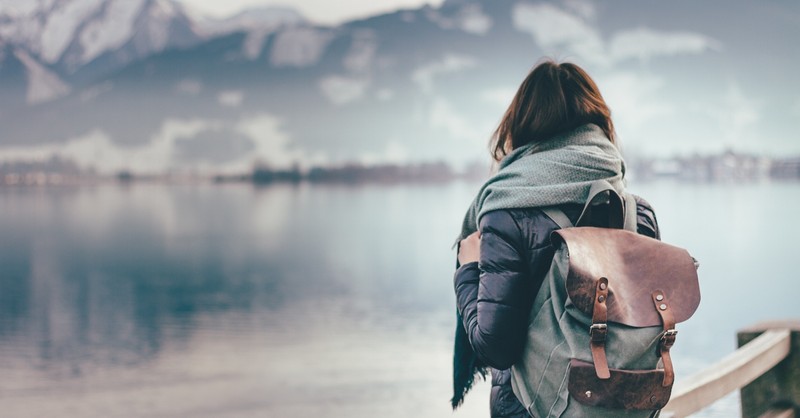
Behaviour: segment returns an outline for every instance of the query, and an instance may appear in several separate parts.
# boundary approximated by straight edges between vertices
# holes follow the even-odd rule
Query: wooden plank
[[[679,418],[687,416],[708,406],[733,391],[743,387],[771,369],[789,355],[790,349],[790,338],[791,332],[787,329],[780,330],[768,330],[752,341],[708,368],[676,383],[671,400],[664,408],[664,416]]]
[[[791,331],[790,344],[790,354],[777,365],[752,382],[741,389],[742,418],[759,418],[767,411],[774,408],[800,405],[800,320],[794,319],[763,323],[741,330],[737,334],[738,345],[742,347],[755,339],[765,331],[771,329],[787,329]]]

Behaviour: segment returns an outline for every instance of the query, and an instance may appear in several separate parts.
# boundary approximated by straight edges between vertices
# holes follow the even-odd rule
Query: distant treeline
[[[458,180],[483,181],[491,175],[488,161],[472,163],[458,171],[447,163],[442,161],[401,164],[382,164],[370,165],[351,163],[334,166],[319,166],[303,169],[299,165],[286,169],[279,169],[266,166],[257,166],[248,172],[233,175],[221,174],[210,177],[214,182],[243,182],[261,185],[301,182],[351,184],[376,183],[439,183]],[[731,151],[716,154],[663,157],[635,156],[629,159],[630,174],[639,182],[667,178],[690,182],[717,182],[775,180],[800,180],[800,157],[775,158]],[[0,185],[76,184],[101,181],[111,177],[107,174],[100,174],[93,170],[82,168],[70,160],[54,157],[45,161],[21,162],[0,162]],[[209,180],[209,173],[175,171],[161,174],[143,174],[121,169],[113,177],[116,181],[124,183],[138,181],[181,182],[200,182]]]
[[[320,183],[402,183],[417,182],[421,183],[444,182],[460,179],[479,179],[488,177],[488,166],[479,167],[475,164],[469,167],[462,173],[456,173],[451,166],[444,162],[423,163],[403,165],[395,164],[363,165],[354,163],[333,167],[314,167],[305,171],[296,166],[290,169],[273,169],[265,167],[257,167],[250,174],[228,176],[219,175],[214,178],[217,182],[245,181],[259,184],[284,183],[294,183],[305,181]]]
[[[631,165],[632,170],[638,180],[647,180],[659,178],[672,178],[685,181],[696,182],[713,182],[752,181],[769,179],[788,180],[800,180],[800,157],[774,158],[731,151],[727,151],[721,154],[704,155],[679,156],[667,158],[637,158]]]

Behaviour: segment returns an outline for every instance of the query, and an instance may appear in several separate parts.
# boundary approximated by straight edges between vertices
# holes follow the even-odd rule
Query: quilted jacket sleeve
[[[530,278],[527,246],[517,222],[509,211],[499,210],[488,213],[482,217],[480,224],[481,240],[480,249],[481,257],[480,262],[467,263],[457,270],[455,277],[457,304],[472,346],[478,358],[490,366],[499,369],[507,369],[517,360],[523,348],[526,336],[527,321],[532,302],[531,296],[539,289],[532,288],[533,282]]]
[[[642,235],[661,240],[660,233],[657,221],[656,216],[651,204],[642,197],[634,195],[637,205],[637,232]]]

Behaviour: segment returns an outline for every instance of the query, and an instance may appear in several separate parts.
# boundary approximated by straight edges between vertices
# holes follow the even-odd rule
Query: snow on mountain
[[[39,52],[39,56],[45,63],[53,64],[59,61],[65,51],[74,40],[76,36],[76,32],[88,18],[99,12],[103,4],[103,0],[77,0],[77,1],[61,3],[45,16],[41,35],[31,49],[35,53]],[[33,18],[41,19],[38,15]]]
[[[297,25],[308,22],[300,13],[293,9],[286,7],[263,7],[259,8],[249,9],[227,18],[214,18],[202,15],[196,12],[190,12],[191,16],[195,23],[195,28],[206,37],[239,31],[273,31],[280,27]]]
[[[275,38],[270,57],[270,63],[277,67],[305,67],[313,65],[317,63],[321,57],[330,41],[333,39],[333,33],[328,30],[309,27],[298,27],[285,30],[278,33]]]
[[[14,51],[15,56],[23,63],[27,70],[28,84],[26,100],[28,104],[36,104],[50,101],[64,96],[70,93],[71,88],[55,74],[30,57],[27,52],[18,49]]]
[[[38,0],[22,2],[15,0],[0,0],[0,37],[16,47],[26,50],[32,58],[68,78],[88,65],[109,54],[117,56],[105,60],[104,69],[111,70],[119,68],[127,63],[173,46],[187,46],[201,39],[199,35],[193,33],[190,22],[183,12],[181,7],[169,0]],[[127,49],[123,54],[116,54],[123,49]]]
[[[27,99],[28,104],[40,103],[59,97],[73,85],[80,85],[117,70],[129,63],[170,48],[184,48],[205,40],[236,32],[247,32],[247,41],[242,48],[242,54],[252,60],[258,57],[268,36],[278,30],[306,24],[305,19],[295,10],[288,8],[259,8],[245,11],[229,18],[214,20],[172,0],[33,0],[22,2],[18,0],[0,0],[0,38],[17,50],[25,51],[25,67],[36,72],[27,77],[29,84],[28,91],[49,91],[56,94],[35,93],[36,100]],[[278,41],[279,46],[272,57],[276,65],[303,66],[316,61],[330,36],[313,28],[306,27],[287,32]],[[52,86],[43,90],[40,86]]]
[[[0,0],[0,50],[14,59],[4,67],[0,62],[0,89],[5,97],[0,102],[5,109],[28,105],[40,105],[59,98],[135,61],[170,48],[188,47],[202,40],[192,27],[192,23],[179,5],[169,0],[32,0],[28,1]]]
[[[105,51],[116,49],[121,47],[132,37],[136,18],[144,4],[144,0],[117,0],[107,4],[101,16],[85,25],[79,36],[79,40],[82,50],[79,63],[84,64],[91,61]],[[165,43],[162,39],[161,45],[155,44],[154,48],[163,47]]]
[[[310,25],[300,13],[293,9],[285,7],[265,7],[246,10],[228,18],[213,18],[187,8],[186,10],[193,22],[193,28],[203,37],[208,39],[236,32],[247,32],[247,38],[242,50],[243,54],[250,60],[258,58],[264,45],[266,38],[271,34],[281,29],[305,25]]]

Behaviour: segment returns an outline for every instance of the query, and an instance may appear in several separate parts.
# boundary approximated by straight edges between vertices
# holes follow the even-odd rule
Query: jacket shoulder
[[[637,232],[655,239],[660,239],[660,232],[654,208],[647,200],[637,195],[632,195],[636,201],[637,211]]]
[[[515,237],[514,241],[521,249],[525,248],[529,250],[540,248],[550,244],[549,238],[552,231],[558,229],[557,224],[538,208],[523,208],[521,209],[502,209],[488,212],[481,218],[480,227],[482,233],[486,231],[502,234],[507,237]]]

